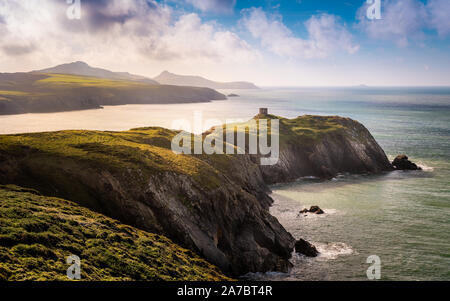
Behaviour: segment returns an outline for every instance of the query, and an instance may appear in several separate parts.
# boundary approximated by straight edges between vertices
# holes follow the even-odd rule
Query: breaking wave
[[[350,255],[354,253],[356,253],[355,252],[352,247],[344,243],[340,242],[332,242],[330,243],[318,243],[314,244],[319,252],[319,258],[330,259],[335,259],[340,256]]]

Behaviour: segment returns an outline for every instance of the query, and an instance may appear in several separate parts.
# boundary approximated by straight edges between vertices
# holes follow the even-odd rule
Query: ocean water
[[[205,129],[229,119],[248,119],[257,114],[259,107],[268,107],[271,113],[287,117],[294,117],[305,114],[338,115],[356,119],[367,127],[391,159],[402,152],[425,169],[420,172],[393,172],[375,176],[341,175],[331,181],[322,181],[311,178],[299,179],[296,183],[274,186],[272,197],[276,200],[271,212],[295,238],[303,238],[315,244],[320,252],[320,256],[312,259],[296,255],[292,257],[293,269],[289,274],[273,273],[250,275],[251,279],[284,280],[367,280],[366,271],[370,264],[365,263],[368,256],[377,255],[381,261],[381,280],[450,280],[450,88],[267,88],[253,91],[223,91],[242,95],[237,98],[209,103],[172,105],[127,105],[94,110],[46,114],[29,114],[10,116],[0,116],[0,134],[61,130],[67,129],[111,130],[116,131],[145,126],[159,126],[171,128],[175,120],[186,119],[193,123],[195,112],[201,112]],[[321,215],[297,216],[300,209],[318,204],[327,214]]]

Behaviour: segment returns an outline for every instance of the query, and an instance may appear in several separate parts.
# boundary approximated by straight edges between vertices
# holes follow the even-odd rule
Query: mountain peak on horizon
[[[158,85],[159,83],[149,78],[142,76],[138,75],[134,75],[127,72],[114,72],[104,69],[100,68],[96,68],[91,66],[85,62],[81,61],[76,61],[69,63],[61,64],[54,67],[49,68],[40,70],[32,71],[32,73],[48,73],[65,74],[85,76],[104,78],[118,80],[126,80],[144,82],[150,84]]]
[[[205,87],[213,89],[258,89],[258,87],[252,83],[248,82],[218,82],[207,79],[200,76],[188,75],[180,75],[172,73],[166,70],[165,69],[162,73],[153,79],[161,84],[168,85],[186,86],[199,87]]]
[[[78,65],[89,66],[90,68],[90,65],[83,61],[76,61],[71,63],[65,64],[68,65]]]

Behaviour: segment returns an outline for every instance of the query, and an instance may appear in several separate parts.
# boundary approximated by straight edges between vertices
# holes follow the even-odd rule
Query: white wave
[[[420,162],[418,162],[417,165],[418,166],[421,168],[422,168],[423,171],[429,172],[433,172],[434,170],[434,168],[426,165]]]
[[[303,177],[298,178],[294,181],[298,182],[307,181],[316,180],[320,180],[320,178],[315,176],[305,176]]]
[[[329,260],[335,259],[340,256],[350,255],[354,253],[356,253],[355,252],[352,247],[344,243],[340,242],[333,242],[329,243],[316,243],[314,244],[317,249],[320,253],[318,258],[320,259],[321,258]]]

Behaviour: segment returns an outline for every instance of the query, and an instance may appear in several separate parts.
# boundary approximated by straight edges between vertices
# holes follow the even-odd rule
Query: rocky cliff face
[[[378,172],[391,169],[384,153],[367,130],[357,122],[336,117],[317,117],[307,116],[292,120],[281,119],[281,158],[276,166],[260,166],[255,157],[244,155],[208,155],[195,156],[175,155],[170,149],[171,138],[177,133],[159,128],[137,129],[122,133],[80,131],[0,136],[0,184],[15,184],[36,189],[45,195],[59,196],[73,201],[126,223],[151,232],[163,234],[181,245],[197,252],[230,275],[240,275],[248,272],[277,271],[288,271],[289,261],[295,242],[293,238],[268,211],[272,201],[268,194],[268,184],[294,180],[300,176],[311,175],[328,178],[340,172]]]
[[[260,166],[266,183],[272,184],[292,181],[302,177],[309,176],[330,179],[341,173],[353,173],[357,174],[376,173],[392,170],[392,166],[383,150],[365,127],[358,122],[350,119],[333,116],[302,116],[292,120],[280,119],[281,137],[280,158],[278,164],[271,166]]]

